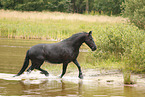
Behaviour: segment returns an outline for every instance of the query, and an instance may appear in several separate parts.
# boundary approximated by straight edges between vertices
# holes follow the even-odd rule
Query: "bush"
[[[122,25],[118,25],[116,26],[111,26],[105,27],[107,28],[103,31],[103,35],[101,32],[98,36],[100,37],[96,37],[97,41],[96,43],[98,47],[97,51],[94,54],[95,58],[96,56],[97,61],[102,61],[110,59],[113,61],[117,62],[120,61],[124,62],[126,66],[124,66],[130,70],[137,72],[141,72],[145,70],[145,49],[144,51],[145,45],[145,38],[144,31],[139,30],[139,29],[134,26]],[[138,68],[138,71],[136,71],[136,68]]]
[[[123,8],[126,10],[123,10],[123,14],[124,16],[128,16],[130,20],[131,23],[133,23],[138,27],[145,30],[145,0],[125,0],[127,1],[123,4]]]

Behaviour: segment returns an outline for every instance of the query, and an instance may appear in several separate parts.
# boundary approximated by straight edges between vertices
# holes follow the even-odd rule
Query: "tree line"
[[[46,10],[51,11],[56,11],[72,13],[85,13],[100,14],[114,15],[122,13],[121,12],[120,6],[124,0],[0,0],[0,8],[3,9],[10,9],[24,11],[42,11]]]

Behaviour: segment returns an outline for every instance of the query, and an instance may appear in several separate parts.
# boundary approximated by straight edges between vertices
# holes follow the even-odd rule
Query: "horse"
[[[84,43],[85,43],[89,46],[92,51],[95,51],[97,48],[93,39],[92,35],[92,31],[88,32],[90,33],[85,32],[77,33],[68,38],[61,41],[57,43],[45,44],[38,44],[33,46],[28,50],[27,51],[23,66],[22,67],[18,74],[17,74],[13,77],[18,76],[19,76],[25,71],[29,64],[29,60],[31,60],[31,65],[27,70],[28,73],[35,69],[40,70],[42,74],[45,74],[45,76],[49,76],[49,73],[41,68],[40,68],[41,66],[44,62],[45,61],[55,64],[63,64],[62,73],[60,76],[60,78],[62,78],[66,72],[67,67],[70,62],[73,62],[77,67],[79,71],[79,76],[77,76],[81,79],[83,79],[83,77],[81,67],[77,60],[78,54],[79,56],[79,52],[80,46]]]

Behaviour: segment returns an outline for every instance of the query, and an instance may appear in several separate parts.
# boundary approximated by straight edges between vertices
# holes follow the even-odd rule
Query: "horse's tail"
[[[19,76],[25,71],[29,64],[29,55],[28,57],[29,49],[26,54],[25,60],[23,66],[17,75],[14,76]]]

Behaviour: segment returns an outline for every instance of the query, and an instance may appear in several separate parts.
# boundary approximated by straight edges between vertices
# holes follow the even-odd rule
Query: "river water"
[[[68,75],[63,77],[62,79],[57,76],[52,74],[51,73],[49,77],[46,77],[38,72],[40,71],[35,71],[30,74],[26,74],[26,73],[19,77],[14,78],[13,75],[17,73],[20,69],[23,63],[26,51],[33,45],[40,43],[51,43],[47,41],[35,40],[28,40],[12,39],[8,39],[0,38],[0,96],[16,96],[23,97],[32,96],[45,97],[145,97],[145,85],[141,86],[124,86],[123,84],[117,85],[112,84],[104,85],[90,78],[85,78],[85,76],[83,80],[80,80],[76,75],[72,76]],[[79,60],[82,61],[81,58],[84,55],[80,56],[79,55]]]

